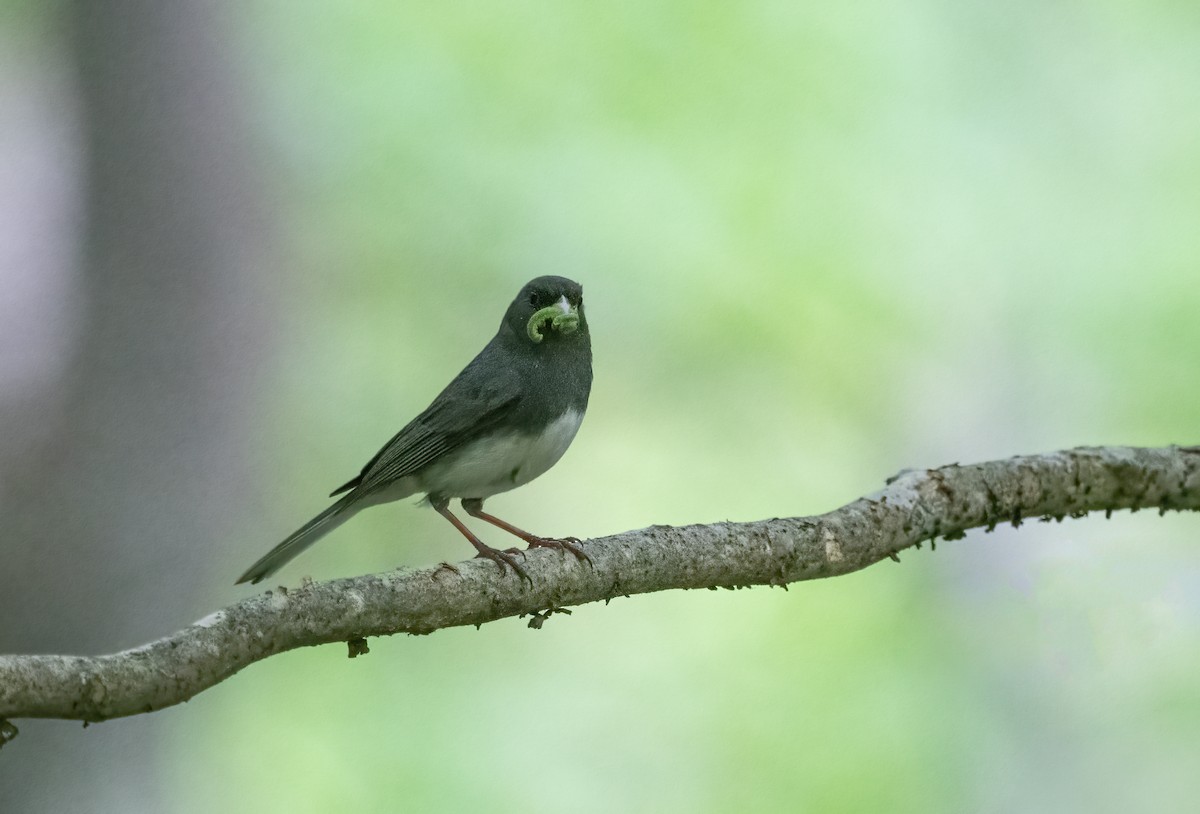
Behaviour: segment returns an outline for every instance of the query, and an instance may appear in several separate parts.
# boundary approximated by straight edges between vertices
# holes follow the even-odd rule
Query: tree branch
[[[529,551],[526,567],[534,583],[530,589],[510,573],[500,574],[492,562],[475,560],[448,567],[405,570],[267,591],[217,612],[172,635],[131,650],[99,657],[39,655],[0,655],[0,746],[16,734],[6,718],[41,717],[96,721],[154,711],[182,702],[258,660],[295,648],[341,641],[350,643],[351,657],[365,652],[365,637],[399,633],[426,634],[450,626],[477,625],[511,616],[531,615],[531,626],[538,627],[549,609],[668,589],[774,585],[851,573],[927,540],[961,538],[966,530],[1038,517],[1059,520],[1101,510],[1156,508],[1160,510],[1200,510],[1200,447],[1085,448],[979,464],[902,472],[880,491],[821,516],[677,527],[657,526],[587,541],[593,568],[560,551]]]

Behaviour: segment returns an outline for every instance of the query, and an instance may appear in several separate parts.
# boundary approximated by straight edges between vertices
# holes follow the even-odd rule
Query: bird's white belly
[[[429,466],[420,475],[422,491],[452,497],[483,498],[515,488],[529,482],[547,471],[560,459],[574,438],[584,416],[576,410],[569,410],[548,425],[540,436],[528,436],[516,433],[481,439],[471,443]]]

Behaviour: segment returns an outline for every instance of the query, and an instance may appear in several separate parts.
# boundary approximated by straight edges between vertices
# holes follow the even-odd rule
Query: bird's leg
[[[591,558],[579,547],[580,540],[574,537],[558,538],[545,538],[527,532],[483,511],[483,499],[463,499],[460,504],[468,514],[492,524],[514,535],[527,542],[530,547],[548,547],[567,551],[582,561],[586,561],[589,565],[593,565]]]
[[[513,555],[488,546],[478,539],[453,513],[449,511],[447,499],[439,499],[435,500],[431,498],[430,502],[434,509],[456,527],[476,549],[479,557],[490,559],[495,562],[503,573],[505,565],[511,567],[516,574],[532,586],[532,580]]]

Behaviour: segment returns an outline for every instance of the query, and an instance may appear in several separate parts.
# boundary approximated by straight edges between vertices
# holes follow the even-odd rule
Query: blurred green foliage
[[[1096,443],[1196,443],[1200,386],[1200,13],[1188,3],[652,3],[292,4],[273,0],[245,8],[243,33],[286,257],[283,367],[263,393],[279,405],[261,452],[278,481],[264,497],[282,535],[324,506],[323,494],[349,476],[485,343],[517,287],[536,274],[561,273],[584,283],[597,359],[590,413],[572,450],[547,477],[488,505],[539,533],[594,536],[647,525],[818,513],[874,489],[894,470]],[[774,590],[660,594],[581,608],[534,633],[515,620],[420,638],[373,641],[371,656],[348,663],[334,647],[273,658],[166,715],[184,717],[164,758],[180,811],[818,811],[847,812],[1179,810],[1200,793],[1200,588],[1195,519],[1143,515],[980,533],[844,578]],[[467,557],[470,549],[431,511],[392,505],[362,515],[280,575],[291,582]]]

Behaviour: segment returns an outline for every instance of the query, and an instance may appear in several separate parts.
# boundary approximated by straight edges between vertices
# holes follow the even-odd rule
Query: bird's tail
[[[359,496],[351,493],[332,505],[289,536],[256,562],[237,580],[237,584],[248,582],[255,584],[272,575],[288,562],[318,540],[348,520],[357,512],[359,507],[353,505]]]

